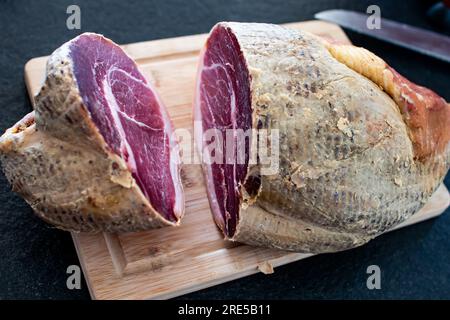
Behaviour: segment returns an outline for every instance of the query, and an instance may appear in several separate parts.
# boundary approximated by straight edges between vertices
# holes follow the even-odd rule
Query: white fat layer
[[[147,87],[148,87],[148,83],[147,82],[133,76],[129,73],[125,71],[124,70],[113,66],[109,71],[110,72],[116,72],[124,74],[127,77],[134,81],[142,84]]]
[[[236,114],[237,110],[236,109],[236,95],[232,86],[230,86],[231,91],[231,95],[230,99],[231,103],[231,116],[233,132],[233,143],[237,143],[236,139],[237,135],[237,130],[236,132],[237,127]],[[235,185],[235,191],[239,191],[239,185],[238,187],[237,182],[236,173],[237,167],[236,162],[233,168],[233,181]],[[226,74],[228,78],[229,84],[231,84],[231,80],[227,72]],[[236,149],[237,151],[237,145],[234,145],[233,152],[233,154]],[[237,157],[237,154],[234,154],[234,157]],[[237,158],[235,158],[236,160],[237,162]]]
[[[160,131],[161,129],[150,127],[150,126],[135,119],[131,117],[127,114],[124,112],[120,110],[118,110],[118,114],[119,113],[126,119],[131,122],[132,122],[142,128],[150,129],[151,130],[156,131]]]
[[[136,171],[137,166],[135,161],[134,154],[126,138],[126,135],[119,116],[120,110],[116,100],[113,94],[107,78],[105,78],[102,82],[106,100],[110,108],[113,121],[115,126],[118,131],[120,137],[121,149],[122,151],[124,147],[128,154],[128,163],[133,171]]]
[[[170,161],[169,165],[171,178],[174,186],[175,195],[174,214],[179,218],[183,211],[184,201],[184,196],[183,192],[182,183],[180,179],[180,151],[178,143],[174,135],[172,125],[170,119],[164,106],[160,98],[154,90],[148,85],[147,85],[153,93],[157,101],[159,110],[162,116],[164,124],[164,132],[166,133],[164,139],[164,146],[163,148],[165,151],[166,139],[169,139],[169,143]]]

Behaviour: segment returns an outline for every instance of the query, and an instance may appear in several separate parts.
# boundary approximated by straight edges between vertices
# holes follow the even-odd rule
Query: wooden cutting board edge
[[[196,54],[206,38],[206,34],[202,34],[165,39],[155,40],[123,45],[124,50],[140,64],[147,60],[160,61],[175,59],[178,55]],[[202,289],[259,272],[258,265],[253,268],[248,268],[225,277],[215,279],[199,284],[176,288],[159,294],[141,295],[116,295],[121,298],[141,298],[164,299],[170,298]],[[339,26],[321,21],[305,21],[307,22],[291,23],[285,24],[285,26],[309,31],[319,35],[328,36],[332,35],[334,39],[344,42],[349,42],[348,38]],[[424,215],[417,215],[399,226],[395,229],[438,216],[448,207],[450,199],[448,191],[444,185],[441,185],[427,206],[433,207]],[[40,57],[29,60],[25,66],[25,82],[32,102],[35,95],[38,91],[43,80],[43,66],[48,57]],[[114,294],[106,295],[97,291],[87,265],[90,261],[86,261],[80,234],[72,233],[75,246],[88,286],[91,297],[95,299],[115,298]],[[274,267],[302,259],[310,256],[313,254],[291,253],[267,261]],[[108,252],[105,236],[99,245],[99,252]],[[42,79],[41,83],[35,79]]]
[[[385,233],[393,231],[421,222],[435,218],[441,215],[450,204],[450,194],[444,184],[441,184],[424,208],[428,213],[422,214],[422,210],[411,218],[392,229]],[[205,282],[199,285],[193,286],[189,286],[185,288],[179,288],[175,291],[171,291],[166,293],[154,295],[144,299],[156,299],[160,300],[173,298],[224,283],[261,272],[259,265],[252,269],[243,270],[242,272],[237,272],[227,277],[220,278]],[[111,299],[110,296],[97,295],[94,289],[91,285],[90,276],[81,253],[81,243],[77,233],[71,233],[77,253],[80,259],[81,267],[86,278],[86,282],[92,299]],[[304,253],[286,252],[286,254],[278,258],[272,259],[266,261],[273,268],[304,259],[318,254]],[[138,294],[138,297],[129,296],[124,299],[142,299]]]

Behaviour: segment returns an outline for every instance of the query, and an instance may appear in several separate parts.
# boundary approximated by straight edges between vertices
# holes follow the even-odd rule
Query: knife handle
[[[427,17],[432,25],[436,27],[439,31],[443,31],[448,34],[450,33],[450,0],[444,0],[437,3],[432,6],[427,12]]]

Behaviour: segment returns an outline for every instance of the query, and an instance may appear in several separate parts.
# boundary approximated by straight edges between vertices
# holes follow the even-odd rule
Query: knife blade
[[[315,19],[323,20],[337,24],[343,27],[362,34],[366,35],[421,53],[450,63],[450,38],[446,36],[437,33],[390,20],[381,17],[381,29],[369,29],[367,26],[367,20],[369,16],[365,14],[357,12],[345,10],[328,10],[320,12],[315,15]]]

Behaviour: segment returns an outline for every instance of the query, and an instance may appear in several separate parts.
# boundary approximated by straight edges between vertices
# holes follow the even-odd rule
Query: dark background
[[[216,21],[226,20],[282,23],[313,19],[314,13],[331,8],[344,8],[364,12],[369,4],[379,4],[383,17],[426,28],[431,28],[425,17],[426,8],[434,1],[362,1],[286,0],[282,1],[224,0],[189,1],[185,0],[137,1],[35,1],[0,0],[0,128],[2,132],[31,110],[23,79],[23,65],[33,57],[47,55],[63,43],[82,32],[89,31],[101,33],[119,43],[126,43],[207,32]],[[450,215],[448,210],[439,218],[381,236],[363,247],[341,253],[321,255],[277,268],[274,275],[258,274],[183,296],[187,299],[211,298],[246,299],[250,298],[289,299],[450,299]],[[78,264],[76,253],[69,233],[54,229],[34,216],[29,206],[11,191],[4,176],[0,173],[0,298],[53,299],[88,299],[89,295],[85,282],[80,290],[67,290],[66,285],[66,268],[72,264]],[[413,81],[431,88],[450,101],[450,67],[444,63],[352,33],[346,32],[356,45],[366,47],[382,57],[392,66]],[[366,287],[366,268],[373,264],[379,265],[382,273],[382,289],[370,291]],[[66,30],[66,7],[71,4],[78,4],[81,9],[81,30]],[[450,188],[450,175],[445,184]]]

